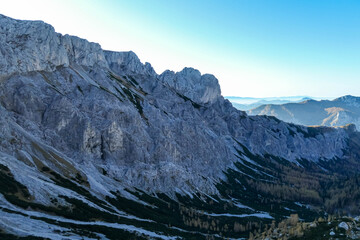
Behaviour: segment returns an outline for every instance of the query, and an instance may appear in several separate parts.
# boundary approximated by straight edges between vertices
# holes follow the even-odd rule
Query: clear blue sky
[[[66,0],[30,1],[10,0],[1,2],[0,13],[19,19],[41,19],[53,25],[58,32],[76,35],[101,44],[104,49],[120,51],[133,50],[143,62],[150,62],[158,73],[168,69],[178,71],[187,66],[197,68],[203,73],[213,73],[219,80],[223,95],[259,97],[301,95],[307,95],[317,97],[334,97],[347,94],[360,96],[360,1],[356,0],[337,1],[295,0],[180,0],[112,0],[80,0],[74,1]]]

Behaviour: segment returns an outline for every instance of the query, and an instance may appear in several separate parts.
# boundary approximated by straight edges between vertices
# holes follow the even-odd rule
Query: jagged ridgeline
[[[360,138],[353,125],[340,128],[311,128],[285,123],[273,117],[251,116],[232,107],[231,103],[222,97],[217,79],[211,74],[201,75],[198,70],[187,68],[179,72],[166,71],[158,76],[149,63],[143,64],[133,52],[114,52],[101,50],[100,45],[73,36],[57,34],[51,26],[40,21],[19,21],[0,15],[0,239],[84,239],[204,239],[245,238],[253,236],[295,214],[303,221],[312,221],[327,214],[359,214],[359,195],[358,182]]]

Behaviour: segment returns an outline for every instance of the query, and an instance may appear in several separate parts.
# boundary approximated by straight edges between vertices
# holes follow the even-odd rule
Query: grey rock
[[[0,77],[4,77],[9,76],[15,73],[23,73],[33,71],[51,71],[55,70],[56,66],[69,66],[69,61],[68,56],[64,48],[60,43],[60,39],[52,26],[41,21],[24,21],[16,20],[0,15],[0,40],[1,44],[0,51]]]
[[[221,96],[220,86],[217,79],[211,74],[206,74],[202,75],[198,70],[191,68],[185,68],[181,71],[176,73],[168,70],[160,75],[160,80],[162,81],[170,87],[189,98],[198,103],[212,103]]]
[[[155,76],[156,74],[150,63],[145,63],[145,65],[140,62],[140,60],[135,53],[131,51],[127,52],[120,52],[104,51],[107,62],[109,63],[110,69],[116,73],[120,74],[125,73],[135,74],[139,74]]]
[[[111,180],[101,188],[106,193],[120,187],[137,187],[150,192],[202,192],[212,194],[218,193],[214,183],[226,178],[223,172],[232,167],[237,160],[235,148],[241,149],[240,143],[256,154],[269,154],[295,162],[300,159],[316,161],[343,157],[343,150],[347,148],[348,129],[312,129],[285,123],[274,118],[255,116],[249,117],[246,113],[233,108],[230,102],[222,97],[218,80],[212,75],[206,74],[202,75],[198,70],[187,68],[177,73],[166,71],[160,75],[156,74],[150,64],[142,64],[137,56],[132,52],[117,52],[103,51],[99,45],[73,36],[57,34],[51,26],[42,22],[20,21],[1,16],[0,20],[1,38],[0,51],[2,55],[0,74],[4,79],[0,85],[0,93],[2,132],[1,153],[13,156],[14,148],[24,155],[41,157],[34,149],[34,143],[49,151],[55,151],[76,168],[90,178],[102,179],[101,169],[106,169]],[[44,200],[47,188],[35,190],[38,199]],[[55,168],[56,165],[43,157],[41,160]],[[66,173],[61,167],[57,167],[58,171]],[[94,184],[93,191],[99,191]],[[29,185],[23,176],[24,184]],[[21,59],[21,64],[16,63]],[[113,183],[116,178],[117,184]]]
[[[66,49],[68,58],[72,63],[76,63],[82,66],[94,67],[95,66],[106,68],[108,67],[107,61],[105,60],[105,56],[103,51],[98,43],[91,43],[84,39],[79,38],[74,36],[67,35],[63,36],[59,36],[60,41],[62,46]]]

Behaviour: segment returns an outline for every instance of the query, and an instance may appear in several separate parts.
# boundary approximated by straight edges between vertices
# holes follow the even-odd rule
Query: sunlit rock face
[[[172,71],[167,70],[159,76],[160,80],[170,87],[189,98],[198,103],[212,103],[221,97],[221,93],[220,86],[217,79],[211,74],[206,74],[202,75],[198,70],[191,68],[184,68],[182,71],[175,73]]]
[[[130,74],[138,74],[156,76],[156,73],[152,67],[150,63],[141,64],[140,60],[135,53],[131,51],[127,52],[120,52],[104,51],[105,56],[111,70],[115,72],[126,72]]]
[[[76,36],[65,35],[63,36],[59,36],[62,45],[66,50],[68,58],[71,63],[78,64],[82,66],[92,67],[97,66],[107,68],[108,64],[105,58],[104,52],[101,47],[98,43],[92,43],[87,41],[87,40],[76,37]]]
[[[207,74],[202,75],[197,69],[186,68],[179,72],[166,71],[158,76],[149,63],[142,64],[135,53],[103,51],[99,45],[77,37],[57,34],[50,25],[37,21],[22,21],[11,19],[0,15],[0,73],[1,81],[0,94],[2,130],[2,139],[10,140],[16,136],[18,145],[9,145],[7,141],[2,141],[0,146],[1,152],[12,155],[15,147],[25,154],[32,155],[34,142],[47,148],[55,149],[75,165],[93,177],[100,174],[92,169],[105,169],[112,178],[120,180],[119,185],[137,187],[149,191],[173,192],[178,191],[190,192],[199,191],[216,194],[215,182],[225,178],[224,171],[236,161],[234,146],[238,146],[238,142],[256,154],[271,154],[294,162],[301,158],[316,162],[320,159],[340,158],[347,147],[346,140],[349,131],[342,129],[327,129],[310,134],[308,128],[286,124],[274,118],[262,117],[249,117],[244,113],[233,108],[230,102],[222,97],[218,81],[213,75]]]
[[[0,40],[1,44],[0,49],[0,75],[4,77],[16,73],[23,73],[33,71],[54,71],[56,66],[69,66],[69,59],[66,50],[60,43],[59,35],[55,32],[53,27],[41,21],[22,21],[16,20],[0,15]]]

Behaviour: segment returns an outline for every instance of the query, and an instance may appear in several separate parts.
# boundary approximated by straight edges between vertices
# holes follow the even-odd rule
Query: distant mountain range
[[[322,100],[322,98],[316,98],[305,96],[292,96],[288,97],[269,97],[263,98],[241,97],[224,97],[227,99],[232,103],[234,107],[240,110],[245,111],[256,108],[262,105],[275,104],[279,104],[294,103],[301,102],[312,99],[318,100]]]
[[[287,103],[278,105],[274,104],[265,104],[247,111],[248,115],[265,115],[274,116],[284,121],[298,124],[312,126],[310,125],[333,126],[342,126],[351,123],[355,124],[358,130],[360,127],[360,97],[345,95],[347,96],[340,97],[333,100],[323,100],[319,101],[313,100],[308,100],[296,103]]]

